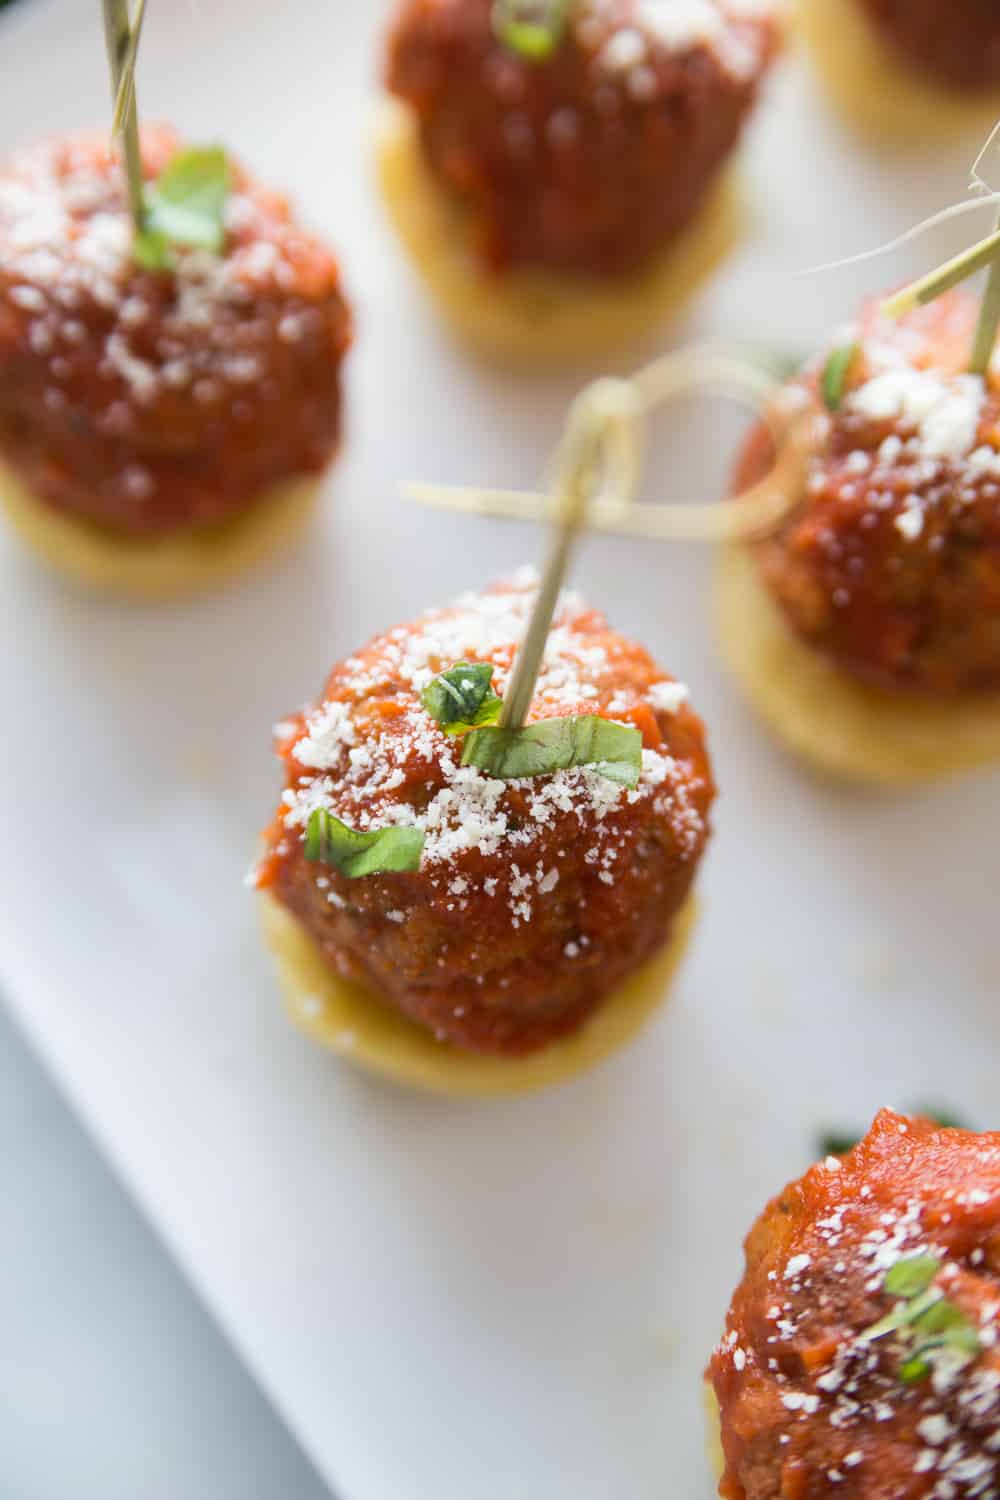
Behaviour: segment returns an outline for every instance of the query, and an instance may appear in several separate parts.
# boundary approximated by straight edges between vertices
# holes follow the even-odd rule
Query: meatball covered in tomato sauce
[[[730,1500],[986,1500],[1000,1491],[1000,1133],[976,1134],[882,1111],[868,1134],[848,1156],[819,1163],[771,1202],[746,1239],[746,1266],[707,1374],[719,1405],[725,1466],[719,1494]]]
[[[754,549],[761,577],[795,633],[846,672],[875,687],[944,698],[1000,690],[1000,396],[993,368],[985,378],[967,372],[978,304],[958,290],[895,323],[885,322],[874,307],[801,377],[817,402],[829,405],[826,435],[813,457],[804,491],[781,525]],[[738,490],[761,476],[771,461],[769,436],[761,428],[751,436],[735,475]]]
[[[958,91],[968,92],[1000,87],[1000,11],[993,0],[927,0],[857,0],[881,38],[906,63],[929,78]]]
[[[221,255],[178,247],[172,269],[144,270],[134,259],[122,168],[102,136],[62,137],[17,153],[0,166],[0,458],[41,502],[67,516],[132,537],[150,537],[231,519],[279,482],[322,470],[338,445],[341,422],[341,364],[350,340],[350,319],[335,260],[323,245],[297,227],[284,198],[263,188],[233,162],[225,213],[225,245]],[[146,179],[156,179],[180,147],[173,131],[152,128],[141,137]]]
[[[320,701],[278,730],[288,781],[256,880],[297,919],[335,972],[364,984],[373,996],[459,1048],[491,1054],[525,1054],[579,1027],[619,983],[666,944],[703,852],[714,791],[702,724],[687,704],[685,689],[658,668],[644,649],[620,635],[570,594],[560,602],[528,720],[599,715],[642,731],[642,767],[637,786],[622,785],[589,766],[503,780],[462,762],[462,738],[447,733],[423,705],[421,693],[436,675],[462,662],[493,664],[493,691],[502,694],[535,597],[535,583],[526,576],[391,630],[333,669]],[[305,829],[316,808],[326,809],[354,831],[399,827],[421,829],[424,839],[419,868],[350,878],[306,857]]]
[[[545,59],[524,57],[504,41],[494,0],[402,0],[390,39],[386,72],[389,89],[415,111],[425,158],[442,189],[467,207],[482,258],[494,270],[531,266],[607,277],[629,273],[666,247],[697,211],[737,139],[777,45],[777,29],[768,0],[571,0],[556,46]]]

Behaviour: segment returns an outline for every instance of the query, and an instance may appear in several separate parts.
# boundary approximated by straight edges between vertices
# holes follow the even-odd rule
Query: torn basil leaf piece
[[[904,1298],[913,1298],[928,1289],[941,1267],[941,1262],[937,1257],[927,1254],[918,1254],[901,1258],[886,1273],[882,1288],[891,1295]]]
[[[927,1355],[934,1349],[950,1349],[958,1355],[977,1356],[982,1347],[978,1332],[960,1308],[943,1297],[913,1320],[921,1344],[916,1351],[919,1355]]]
[[[932,1372],[932,1366],[921,1357],[913,1356],[905,1360],[900,1364],[898,1372],[900,1380],[905,1384],[911,1385],[920,1383],[929,1377]]]
[[[509,49],[528,61],[541,62],[551,57],[563,38],[570,8],[570,0],[494,0],[492,22],[495,35]]]
[[[846,381],[850,366],[858,352],[858,344],[853,343],[836,348],[828,357],[821,376],[821,388],[824,401],[829,411],[837,411],[843,399]]]
[[[820,1158],[824,1158],[832,1156],[839,1157],[847,1154],[858,1144],[859,1136],[842,1132],[830,1131],[821,1135],[818,1142]]]
[[[351,828],[325,809],[314,809],[308,820],[304,851],[307,859],[328,864],[351,879],[378,873],[414,871],[419,868],[424,840],[424,833],[417,828],[397,826],[359,832]]]
[[[821,1158],[845,1155],[856,1146],[861,1138],[861,1134],[829,1129],[818,1136],[819,1154]],[[967,1122],[948,1112],[937,1108],[919,1104],[905,1109],[906,1113],[927,1119],[941,1127],[948,1128],[971,1129]]]
[[[636,787],[641,772],[642,738],[639,730],[598,716],[548,718],[519,728],[480,728],[469,734],[464,742],[462,764],[475,766],[497,779],[513,779],[550,774],[563,769],[585,766],[624,786]]]
[[[934,1280],[943,1263],[932,1253],[918,1253],[900,1258],[885,1274],[882,1287],[884,1292],[899,1299],[893,1309],[859,1336],[859,1343],[868,1344],[894,1334],[903,1345],[904,1355],[898,1367],[898,1377],[904,1384],[916,1384],[932,1375],[938,1360],[948,1360],[952,1365],[968,1363],[981,1352],[982,1344],[977,1330],[962,1310],[945,1296]]]
[[[425,709],[440,725],[446,733],[453,735],[464,734],[477,727],[495,723],[500,714],[502,701],[492,690],[493,665],[489,663],[473,663],[461,662],[436,676],[421,693],[421,701]]]
[[[908,1113],[928,1119],[940,1127],[967,1130],[971,1129],[967,1122],[948,1110],[944,1110],[931,1106],[917,1104],[913,1106]]]
[[[230,168],[225,151],[220,147],[192,147],[180,151],[172,158],[158,178],[145,189],[145,214],[142,232],[135,237],[133,251],[135,259],[147,269],[167,269],[173,264],[172,249],[177,246],[202,249],[218,255],[223,251],[225,241],[224,208],[230,185]]]

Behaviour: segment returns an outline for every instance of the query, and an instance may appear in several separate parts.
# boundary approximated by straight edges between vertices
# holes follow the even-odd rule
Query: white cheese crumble
[[[712,43],[721,37],[725,29],[725,20],[717,5],[710,0],[638,0],[635,19],[661,44],[673,52],[703,43]]]
[[[23,333],[32,352],[42,357],[61,347],[71,355],[91,337],[100,339],[98,373],[108,384],[106,406],[100,417],[117,436],[128,430],[130,409],[150,405],[164,389],[178,390],[191,385],[197,399],[216,400],[255,385],[270,373],[271,343],[267,319],[222,321],[229,310],[252,300],[251,281],[264,275],[279,288],[294,284],[295,270],[283,252],[296,238],[296,228],[262,213],[254,193],[235,185],[225,205],[228,228],[249,228],[263,236],[248,246],[234,244],[223,257],[194,249],[181,255],[172,274],[172,297],[161,306],[161,336],[154,349],[147,338],[140,353],[132,339],[147,326],[153,309],[136,289],[139,273],[131,255],[131,230],[117,170],[81,155],[70,173],[61,169],[62,143],[46,142],[11,156],[0,175],[0,310],[5,299],[27,321]],[[73,373],[74,365],[60,353],[48,363],[52,384],[44,393],[46,405],[55,410],[63,393],[59,388]],[[99,325],[82,318],[82,309],[97,307],[103,314]],[[66,316],[69,309],[81,309],[80,317]]]
[[[922,509],[917,505],[909,505],[896,516],[893,524],[899,533],[908,541],[912,541],[918,538],[923,531],[924,517]]]
[[[967,374],[949,377],[938,372],[901,367],[878,374],[849,394],[845,402],[847,408],[873,420],[900,420],[905,426],[915,428],[922,451],[927,457],[958,458],[969,453],[974,445],[984,398],[984,386],[981,377]]]
[[[501,696],[535,599],[534,586],[463,596],[453,608],[427,614],[410,627],[393,629],[337,669],[338,696],[305,712],[303,736],[295,743],[292,783],[283,795],[285,826],[303,831],[315,809],[324,809],[359,831],[382,827],[414,827],[423,833],[422,867],[430,873],[474,853],[489,858],[502,849],[510,855],[502,882],[515,924],[531,919],[534,900],[554,893],[562,874],[549,844],[543,858],[531,859],[559,818],[590,840],[585,858],[602,884],[614,884],[616,863],[628,836],[615,814],[646,800],[655,816],[668,819],[681,856],[696,850],[704,836],[703,818],[691,796],[690,775],[664,749],[642,749],[639,783],[631,789],[590,767],[575,767],[540,776],[503,780],[461,763],[462,740],[446,735],[423,706],[419,694],[438,672],[462,660],[493,661],[493,687]],[[574,594],[561,597],[539,676],[532,710],[534,718],[599,710],[627,716],[645,701],[640,687],[612,692],[607,684],[615,680],[614,657],[589,626],[578,623],[590,613]],[[661,680],[644,695],[671,713],[687,698],[683,685]],[[369,696],[392,698],[395,712],[372,728],[365,710]],[[468,870],[444,872],[446,892],[463,903],[471,884]],[[498,889],[498,878],[476,872],[475,885],[491,897]]]
[[[809,1415],[814,1414],[818,1409],[821,1399],[815,1395],[801,1392],[790,1391],[782,1393],[781,1400],[786,1409],[790,1411],[801,1411]]]
[[[648,699],[652,707],[657,711],[669,714],[675,714],[684,703],[688,702],[689,692],[687,686],[679,682],[669,681],[664,681],[652,685],[648,692]]]
[[[659,88],[655,64],[656,55],[678,56],[703,48],[710,49],[728,72],[739,79],[752,77],[762,58],[761,36],[752,27],[774,13],[773,0],[637,0],[631,11],[613,18],[608,0],[588,0],[580,5],[574,29],[582,45],[596,48],[598,64],[608,73],[617,77],[636,100],[653,99]],[[608,28],[609,19],[618,23]]]

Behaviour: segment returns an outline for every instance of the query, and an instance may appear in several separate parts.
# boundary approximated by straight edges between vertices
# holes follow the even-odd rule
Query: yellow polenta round
[[[594,356],[644,335],[685,301],[735,244],[743,219],[739,193],[731,177],[725,177],[711,192],[698,216],[648,269],[616,281],[546,271],[521,269],[493,278],[483,271],[471,245],[466,216],[433,179],[423,159],[413,112],[397,101],[385,100],[376,127],[376,159],[381,190],[395,228],[443,313],[459,334],[488,354],[519,362],[569,362]]]
[[[163,599],[209,588],[246,572],[297,536],[314,506],[321,482],[315,476],[281,482],[259,497],[238,517],[215,526],[185,529],[165,536],[134,540],[67,515],[40,501],[9,468],[0,462],[0,504],[21,537],[58,573],[93,590],[137,599]]]
[[[308,1036],[352,1063],[399,1084],[442,1095],[488,1097],[535,1091],[559,1084],[596,1064],[630,1040],[664,1000],[671,978],[686,949],[696,915],[692,898],[676,916],[670,939],[661,952],[606,1000],[579,1030],[526,1057],[483,1056],[438,1041],[429,1033],[357,985],[336,975],[299,922],[279,902],[265,893],[261,899],[265,937],[277,960],[280,981],[292,1019]]]
[[[721,653],[748,699],[781,742],[823,772],[872,784],[904,786],[1000,762],[1000,696],[976,697],[953,703],[882,692],[860,684],[792,633],[759,577],[750,549],[734,543],[724,549],[717,573],[717,628]]]
[[[722,1447],[720,1410],[713,1386],[707,1379],[703,1386],[703,1391],[707,1428],[707,1444],[709,1459],[713,1474],[717,1482],[721,1480],[725,1469],[725,1462]]]
[[[1000,114],[1000,91],[966,95],[937,86],[906,66],[882,41],[854,0],[797,0],[797,23],[809,46],[817,72],[838,111],[867,136],[896,143],[920,145],[968,134],[985,134]]]

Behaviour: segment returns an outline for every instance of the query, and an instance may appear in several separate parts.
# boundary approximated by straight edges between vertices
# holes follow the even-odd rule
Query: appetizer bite
[[[354,1061],[404,1083],[446,1093],[507,1093],[554,1084],[590,1065],[628,1039],[661,999],[692,922],[689,891],[706,842],[714,791],[703,726],[688,704],[686,690],[598,614],[559,588],[584,500],[584,484],[576,484],[541,583],[524,575],[390,631],[333,669],[320,700],[277,730],[287,783],[255,877],[293,1016],[308,1033]]]
[[[377,142],[381,186],[396,227],[441,308],[457,329],[490,352],[516,357],[561,359],[585,356],[643,333],[685,298],[731,246],[740,223],[734,188],[724,171],[779,41],[771,0],[402,0],[389,38],[385,75],[392,100],[384,109]]]
[[[169,129],[136,130],[133,84],[125,115],[125,171],[107,141],[92,133],[63,137],[20,151],[0,166],[0,497],[17,529],[57,569],[91,585],[134,595],[168,595],[211,583],[253,563],[293,533],[306,515],[341,435],[341,364],[350,340],[350,318],[333,255],[295,224],[285,199],[261,186],[219,148],[185,148]],[[108,32],[117,83],[125,89],[120,49],[135,41],[126,29]]]
[[[724,655],[752,704],[785,744],[825,771],[874,782],[904,784],[1000,759],[1000,403],[992,351],[997,301],[991,289],[979,311],[976,300],[958,288],[921,307],[921,294],[906,293],[881,309],[872,306],[790,385],[817,409],[816,444],[782,520],[760,540],[728,547],[720,570],[719,633]],[[752,434],[737,467],[734,484],[739,491],[768,468],[773,457],[770,435],[762,425]]]
[[[833,101],[849,120],[871,135],[918,142],[981,126],[1000,112],[1000,8],[991,0],[851,0],[798,0],[799,17],[819,73]]]
[[[1000,1303],[997,1250],[1000,1239],[1000,1133],[976,1134],[882,1111],[864,1140],[843,1158],[827,1157],[771,1202],[746,1239],[746,1267],[707,1372],[710,1411],[721,1440],[719,1494],[730,1500],[767,1500],[777,1496],[807,1500],[985,1500],[1000,1493]]]

